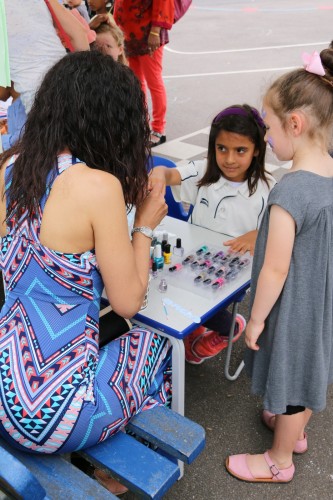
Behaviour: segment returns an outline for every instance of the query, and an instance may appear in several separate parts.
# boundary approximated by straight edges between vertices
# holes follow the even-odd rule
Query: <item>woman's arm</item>
[[[63,6],[59,4],[58,0],[48,0],[55,14],[58,19],[64,30],[70,38],[73,47],[75,51],[79,51],[90,50],[85,29],[83,27],[77,19]]]
[[[264,323],[266,319],[278,298],[281,292],[288,274],[295,236],[295,222],[289,213],[279,206],[273,205],[270,210],[269,227],[264,263],[259,275],[255,297],[251,312],[251,316],[247,326],[245,339],[248,347],[254,350],[260,350],[256,342],[264,328]]]
[[[149,258],[151,239],[140,233],[134,233],[132,242],[129,236],[125,205],[121,186],[118,180],[109,174],[100,171],[96,176],[96,170],[90,190],[91,196],[89,201],[94,235],[96,255],[108,298],[113,309],[122,316],[129,318],[138,312],[142,304],[148,283],[149,263]],[[136,212],[135,226],[147,226],[153,229],[158,225],[167,212],[167,208],[161,187],[157,183]]]
[[[162,27],[167,29],[171,29],[173,25],[174,21],[174,0],[152,0],[152,17],[151,21],[152,25],[152,29],[154,32],[156,27]]]

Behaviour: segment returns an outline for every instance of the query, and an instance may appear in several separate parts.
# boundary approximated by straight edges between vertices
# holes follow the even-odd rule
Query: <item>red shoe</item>
[[[190,334],[184,339],[185,355],[185,359],[188,363],[193,364],[200,364],[205,360],[193,354],[192,350],[192,346],[193,342],[197,340],[200,337],[205,334],[206,330],[206,328],[202,326],[200,326]]]
[[[192,354],[196,357],[203,360],[213,357],[219,353],[228,346],[229,337],[220,335],[215,331],[209,331],[197,337],[193,342],[191,346]],[[235,335],[233,339],[233,343],[237,341],[240,337],[246,326],[246,322],[243,316],[237,314],[236,316]]]

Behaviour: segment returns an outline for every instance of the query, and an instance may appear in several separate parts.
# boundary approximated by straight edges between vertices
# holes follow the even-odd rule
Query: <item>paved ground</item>
[[[164,71],[169,101],[167,131],[168,142],[155,149],[156,153],[179,162],[205,157],[210,123],[218,111],[231,104],[247,102],[259,107],[262,94],[270,81],[287,70],[301,65],[301,51],[322,50],[333,37],[332,23],[333,1],[293,0],[229,0],[193,0],[193,8],[173,29],[170,36],[171,42],[165,53]],[[293,482],[288,485],[245,484],[229,476],[224,467],[225,458],[229,453],[262,452],[270,446],[271,434],[260,422],[260,400],[250,395],[248,380],[243,372],[236,382],[228,382],[223,375],[225,355],[225,350],[219,356],[199,366],[186,365],[186,415],[203,425],[207,433],[207,448],[194,463],[186,469],[185,475],[165,498],[169,500],[180,499],[220,500],[259,499],[316,499],[327,500],[333,498],[333,390],[329,390],[327,410],[313,418],[308,429],[310,449],[306,455],[295,457],[297,472]],[[268,153],[268,165],[278,180],[286,168]],[[235,368],[242,359],[244,344],[241,340],[236,347],[233,360]],[[240,309],[248,317],[247,299]],[[123,498],[132,499],[133,495],[128,494]]]
[[[215,114],[225,106],[246,102],[260,107],[260,98],[268,82],[287,69],[300,65],[300,55],[303,50],[323,49],[332,38],[333,1],[307,0],[193,0],[193,8],[171,31],[171,42],[165,54],[164,72],[169,100],[166,144],[155,149],[156,153],[181,161],[204,157],[206,152],[208,127]],[[232,500],[253,499],[264,500],[333,499],[333,390],[329,390],[327,410],[313,418],[308,429],[310,449],[306,455],[294,458],[297,471],[294,481],[288,485],[245,484],[229,476],[224,467],[225,458],[229,453],[262,452],[270,446],[271,434],[260,422],[260,400],[250,395],[248,381],[243,372],[236,382],[228,382],[223,376],[225,350],[219,356],[199,366],[186,366],[186,415],[204,426],[207,433],[207,444],[205,450],[193,464],[186,468],[185,477],[165,496],[166,500]],[[268,155],[270,167],[278,179],[284,172],[280,163]],[[233,359],[234,368],[241,361],[244,345],[242,340],[237,343]],[[248,317],[247,298],[241,306],[241,312]],[[121,498],[132,500],[134,495],[128,494]]]

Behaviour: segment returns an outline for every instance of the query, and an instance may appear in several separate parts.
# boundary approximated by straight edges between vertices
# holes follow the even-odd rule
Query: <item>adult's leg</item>
[[[146,102],[147,100],[147,87],[145,77],[141,63],[144,56],[139,56],[135,57],[128,57],[129,66],[135,74],[139,80],[141,84],[141,87],[146,96]]]
[[[85,399],[74,429],[68,438],[62,449],[63,453],[88,447],[102,441],[115,433],[129,421],[131,417],[141,411],[160,404],[166,405],[171,392],[171,352],[170,345],[167,339],[142,328],[136,327],[126,334],[110,342],[99,351],[99,360],[92,379],[91,386],[87,386]]]
[[[163,46],[153,52],[152,56],[148,55],[140,56],[141,61],[140,62],[144,77],[151,95],[152,107],[152,116],[151,129],[163,135],[165,132],[166,119],[167,99],[166,91],[162,77],[163,63]]]

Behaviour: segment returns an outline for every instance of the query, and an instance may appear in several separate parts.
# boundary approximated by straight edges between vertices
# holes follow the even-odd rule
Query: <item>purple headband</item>
[[[252,114],[252,117],[261,128],[266,129],[266,127],[262,118],[259,113],[256,109],[251,107],[251,112],[249,113],[248,111],[241,107],[229,107],[220,112],[214,119],[213,121],[214,125],[216,123],[222,118],[226,116],[237,115],[238,115],[250,118]]]

